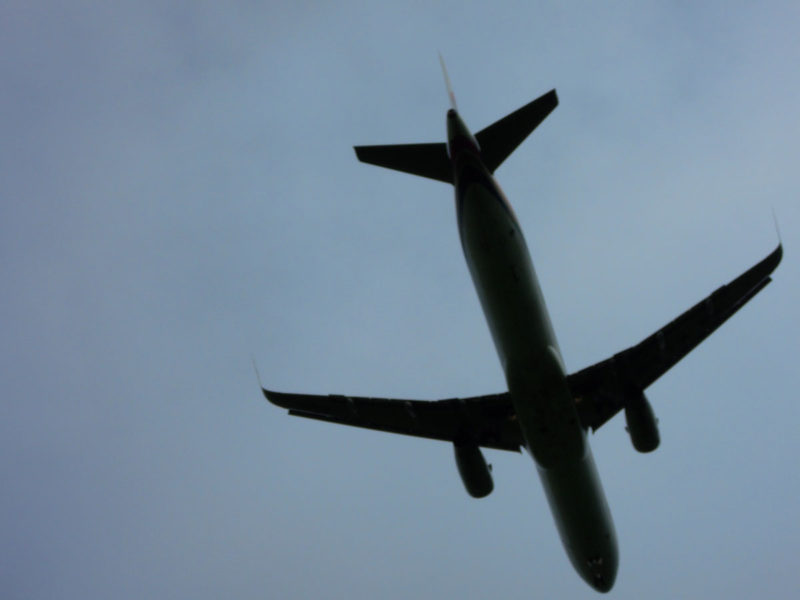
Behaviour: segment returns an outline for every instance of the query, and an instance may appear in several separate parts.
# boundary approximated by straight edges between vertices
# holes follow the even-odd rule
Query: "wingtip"
[[[774,261],[774,265],[773,269],[779,265],[782,260],[783,256],[783,250],[782,241],[779,241],[778,245],[771,255]]]
[[[368,164],[370,163],[369,156],[370,148],[375,148],[375,146],[361,145],[356,146],[352,146],[358,161]]]
[[[261,390],[263,397],[271,403],[275,404],[278,393],[272,390],[270,390],[261,386]]]
[[[251,356],[251,360],[252,364],[258,383],[260,389],[265,399],[274,404],[277,404],[276,400],[280,393],[270,390],[266,389],[263,385],[255,360],[253,356]]]
[[[266,400],[272,404],[282,408],[290,408],[289,404],[285,401],[293,395],[291,394],[283,393],[268,389],[262,386],[261,389],[263,395]]]
[[[772,207],[772,213],[777,236],[778,240],[778,247],[772,252],[775,256],[775,268],[781,262],[783,255],[782,238],[778,220],[776,212],[774,207]]]
[[[783,257],[783,249],[782,242],[779,241],[777,247],[773,250],[752,269],[758,269],[768,279],[781,262]]]

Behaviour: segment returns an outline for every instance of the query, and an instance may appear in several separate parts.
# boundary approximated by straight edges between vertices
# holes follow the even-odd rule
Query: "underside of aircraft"
[[[595,589],[605,593],[613,586],[618,564],[615,530],[586,437],[623,410],[632,444],[640,452],[654,451],[661,443],[656,418],[643,392],[765,287],[782,258],[782,246],[645,339],[603,361],[567,375],[520,225],[493,175],[500,164],[558,105],[556,90],[552,90],[472,136],[458,114],[451,91],[452,108],[447,113],[448,143],[411,144],[356,147],[356,155],[365,162],[447,182],[454,185],[459,233],[466,260],[508,384],[508,390],[490,395],[434,401],[286,393],[261,388],[266,398],[295,416],[452,442],[457,467],[468,494],[482,498],[493,491],[492,475],[480,449],[527,450],[534,460],[566,552],[577,572]]]

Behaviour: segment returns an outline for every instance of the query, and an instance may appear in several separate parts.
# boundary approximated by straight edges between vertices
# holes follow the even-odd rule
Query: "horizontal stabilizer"
[[[521,143],[558,105],[558,99],[554,89],[482,130],[475,135],[481,150],[483,161],[488,170],[493,173],[502,163]]]
[[[453,183],[452,169],[445,143],[425,143],[419,144],[356,146],[355,151],[357,156],[360,161],[449,183]]]

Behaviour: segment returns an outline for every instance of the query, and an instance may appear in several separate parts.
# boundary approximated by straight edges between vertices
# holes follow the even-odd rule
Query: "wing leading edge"
[[[473,444],[489,448],[518,451],[523,443],[521,431],[518,425],[510,396],[506,393],[486,396],[429,401],[345,396],[341,395],[318,395],[283,393],[262,389],[264,396],[272,403],[287,409],[291,415],[371,429],[446,441],[462,444]]]
[[[626,406],[627,400],[640,397],[642,392],[704,340],[766,286],[772,281],[770,275],[782,260],[782,245],[779,244],[768,256],[738,277],[720,288],[656,332],[639,343],[601,362],[568,376],[568,383],[574,397],[583,426],[596,430]]]

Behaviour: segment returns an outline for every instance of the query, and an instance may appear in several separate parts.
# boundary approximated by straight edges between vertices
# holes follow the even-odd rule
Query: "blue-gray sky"
[[[779,218],[787,254],[771,286],[648,392],[662,428],[662,447],[651,456],[634,453],[619,417],[592,437],[595,455],[617,528],[621,563],[615,598],[787,597],[798,592],[798,356],[800,288],[797,276],[800,11],[795,3],[495,3],[225,3],[24,3],[13,0],[0,9],[0,198],[0,308],[5,329],[0,350],[0,587],[5,598],[373,598],[596,597],[569,566],[529,457],[490,451],[497,489],[480,502],[464,493],[447,444],[292,419],[261,400],[250,360],[254,356],[264,380],[277,389],[431,399],[502,391],[505,383],[459,247],[449,186],[359,164],[352,144],[442,141],[447,102],[436,53],[444,53],[465,122],[477,130],[555,86],[562,104],[497,173],[524,227],[569,371],[574,371],[633,344],[764,256],[777,243],[770,208]]]

